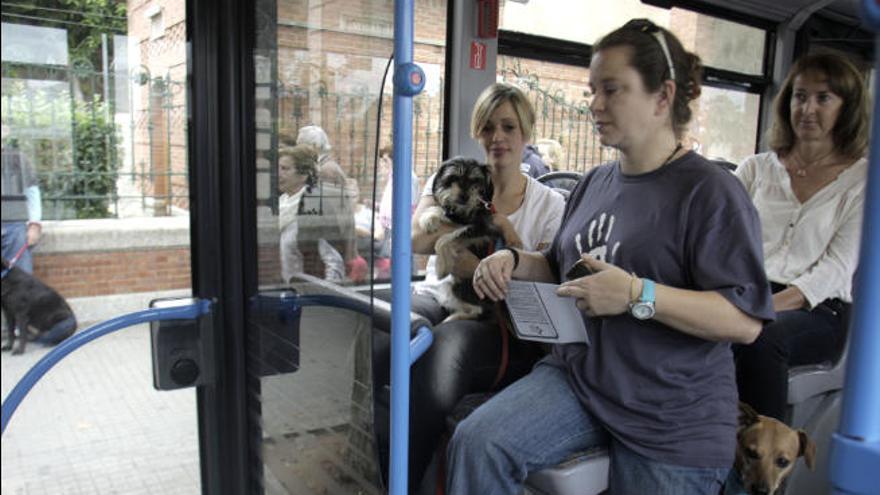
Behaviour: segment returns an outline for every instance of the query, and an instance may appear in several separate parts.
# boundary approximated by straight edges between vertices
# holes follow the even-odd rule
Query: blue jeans
[[[571,455],[593,447],[611,444],[610,457],[609,490],[611,494],[719,494],[730,468],[698,468],[660,463],[640,456],[611,438],[606,429],[583,408],[568,384],[566,371],[540,362],[530,374],[511,385],[475,411],[458,426],[449,445],[447,469],[447,492],[451,495],[479,494],[483,495],[519,493],[525,480],[530,472],[559,464]]]
[[[27,225],[23,222],[2,222],[2,235],[0,235],[2,242],[2,255],[3,259],[10,261],[27,242]],[[15,266],[28,273],[33,273],[33,264],[30,249],[25,249],[16,263]]]
[[[72,316],[57,323],[47,331],[41,334],[34,339],[35,342],[46,345],[51,346],[57,345],[69,337],[75,332],[77,323],[75,317]]]

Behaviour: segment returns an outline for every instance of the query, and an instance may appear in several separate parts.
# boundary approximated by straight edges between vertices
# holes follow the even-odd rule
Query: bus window
[[[685,143],[709,159],[722,159],[729,162],[738,163],[748,156],[754,154],[758,129],[760,96],[756,94],[713,87],[707,85],[702,88],[702,94],[693,104],[694,117]]]
[[[645,17],[677,34],[686,49],[694,51],[701,56],[707,75],[701,97],[693,103],[694,116],[684,144],[708,157],[736,163],[756,151],[765,65],[764,61],[767,32],[762,29],[678,8],[666,9],[645,5],[635,0],[624,0],[611,9],[603,8],[598,2],[566,0],[565,7],[548,8],[545,2],[537,0],[526,3],[504,2],[500,19],[501,36],[511,33],[505,40],[503,53],[498,62],[499,78],[519,80],[529,92],[538,111],[539,131],[543,120],[551,130],[551,136],[543,136],[559,141],[569,157],[565,166],[570,170],[582,171],[615,157],[596,143],[589,125],[583,133],[573,132],[573,139],[567,139],[567,128],[578,129],[579,121],[590,119],[574,110],[563,115],[562,108],[576,108],[586,87],[589,70],[584,67],[551,63],[547,61],[512,57],[520,52],[517,47],[518,40],[532,36],[582,44],[585,50],[601,36],[630,19]],[[577,23],[560,23],[557,14],[561,10],[585,21]],[[589,15],[600,11],[603,15]]]
[[[555,159],[552,169],[583,172],[616,156],[616,150],[602,146],[593,130],[589,109],[588,69],[581,67],[506,55],[499,55],[497,67],[497,79],[515,84],[525,91],[536,111],[536,122],[533,143],[559,143],[562,150]]]

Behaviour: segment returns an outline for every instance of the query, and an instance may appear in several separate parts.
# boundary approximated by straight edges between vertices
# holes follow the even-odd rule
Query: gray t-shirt
[[[569,200],[561,228],[546,254],[552,270],[560,277],[579,257],[579,249],[623,269],[665,285],[690,290],[715,290],[744,312],[761,320],[774,319],[770,289],[764,273],[759,217],[740,182],[732,175],[692,152],[651,173],[635,176],[622,175],[617,162],[595,168],[576,186]],[[615,438],[639,454],[659,462],[696,467],[723,467],[733,465],[737,419],[737,391],[730,343],[708,341],[679,332],[654,320],[638,321],[627,313],[606,318],[587,318],[591,346],[580,344],[557,345],[545,362],[567,368],[571,386],[586,409],[599,419]]]

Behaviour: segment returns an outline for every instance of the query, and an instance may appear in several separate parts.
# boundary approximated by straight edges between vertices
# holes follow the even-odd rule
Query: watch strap
[[[642,302],[646,302],[655,303],[655,283],[652,279],[642,278],[642,291],[638,301]]]

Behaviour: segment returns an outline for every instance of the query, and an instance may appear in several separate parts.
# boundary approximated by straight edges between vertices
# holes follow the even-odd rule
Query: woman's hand
[[[631,275],[614,265],[603,262],[588,255],[582,255],[583,262],[592,270],[592,274],[563,283],[557,291],[557,295],[577,298],[577,307],[591,316],[609,316],[623,313],[629,311],[629,305],[633,298],[632,293],[638,294],[638,280]]]
[[[480,299],[488,298],[495,302],[505,299],[509,281],[511,280],[514,267],[514,255],[508,250],[501,250],[480,261],[474,272],[472,282],[474,288],[476,293]]]

